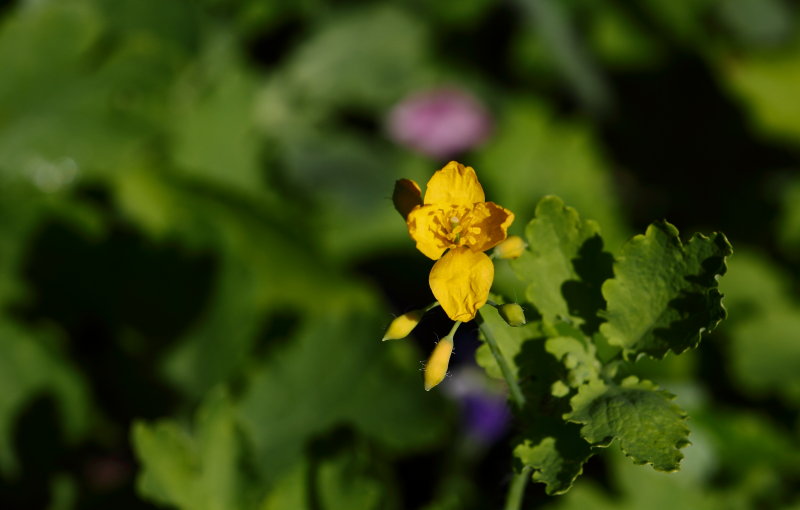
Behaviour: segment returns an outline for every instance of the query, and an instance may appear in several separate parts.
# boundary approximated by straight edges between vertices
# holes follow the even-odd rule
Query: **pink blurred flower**
[[[388,118],[388,133],[392,140],[413,150],[437,159],[447,159],[474,147],[486,140],[492,130],[492,120],[487,109],[470,94],[454,88],[440,88],[415,93],[399,102],[390,112]]]

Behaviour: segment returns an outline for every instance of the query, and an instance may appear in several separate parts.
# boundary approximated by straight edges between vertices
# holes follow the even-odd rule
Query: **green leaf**
[[[577,433],[577,428],[569,424],[558,424],[554,422],[535,434],[536,439],[526,439],[514,448],[513,454],[522,464],[533,467],[534,471],[532,477],[533,481],[546,484],[545,491],[550,495],[556,495],[566,493],[571,487],[576,478],[582,473],[583,465],[592,454],[591,450]]]
[[[777,0],[729,0],[718,2],[718,9],[721,19],[742,42],[753,47],[767,47],[774,46],[792,35],[792,13],[787,5]]]
[[[327,108],[332,104],[347,104],[375,108],[385,108],[420,84],[420,80],[428,75],[425,65],[425,33],[418,21],[401,10],[389,5],[376,5],[368,8],[341,12],[327,18],[327,22],[300,46],[289,58],[289,63],[284,71],[287,82],[286,92],[302,107],[304,103]],[[269,122],[276,127],[280,117]],[[294,111],[281,108],[280,113]],[[363,43],[372,40],[372,45]],[[402,45],[396,41],[406,41]]]
[[[792,405],[800,401],[800,374],[796,362],[800,353],[796,339],[800,337],[800,306],[791,292],[791,277],[767,259],[752,252],[742,252],[731,258],[733,272],[720,283],[726,294],[726,305],[730,307],[732,320],[725,325],[724,332],[730,341],[725,344],[729,354],[727,358],[734,381],[745,392],[754,396],[779,395]]]
[[[713,486],[697,484],[695,480],[680,476],[684,473],[666,473],[645,469],[632,464],[621,454],[611,449],[604,456],[608,470],[610,484],[603,479],[602,485],[591,479],[581,480],[570,493],[559,499],[552,509],[563,510],[638,510],[647,509],[668,510],[674,508],[683,508],[695,510],[744,510],[757,506],[746,500],[732,490],[724,491]]]
[[[537,206],[535,218],[526,227],[526,235],[529,247],[519,259],[512,261],[512,266],[520,279],[529,283],[526,293],[527,299],[534,304],[546,321],[553,323],[559,318],[572,317],[584,323],[587,333],[597,329],[600,320],[596,313],[606,306],[600,291],[602,282],[611,276],[612,257],[602,249],[603,244],[596,221],[582,220],[575,209],[568,207],[557,197],[551,196],[542,199]]]
[[[581,435],[591,444],[604,447],[610,445],[615,439],[619,441],[621,449],[638,464],[650,463],[658,471],[676,471],[683,456],[680,449],[687,445],[689,431],[685,424],[685,413],[672,402],[674,396],[657,388],[653,383],[630,376],[617,385],[595,380],[581,387],[577,395],[570,400],[572,412],[567,416],[569,420],[583,425]]]
[[[611,344],[623,348],[626,357],[631,358],[643,353],[660,359],[670,350],[678,354],[689,348],[697,347],[703,332],[710,332],[726,315],[717,286],[717,278],[726,272],[725,258],[733,252],[724,234],[716,233],[708,237],[696,233],[684,247],[679,238],[677,229],[665,221],[650,225],[645,234],[636,236],[623,247],[622,254],[614,265],[614,278],[603,284],[602,291],[607,303],[606,322],[599,327]]]
[[[85,382],[75,367],[53,346],[52,335],[45,331],[29,330],[0,318],[0,405],[0,472],[11,474],[18,468],[12,433],[15,418],[29,400],[43,393],[54,395],[58,408],[61,428],[68,442],[73,443],[87,433],[90,402]]]
[[[792,433],[775,423],[766,415],[752,413],[748,410],[741,410],[708,408],[690,411],[693,426],[710,445],[721,475],[730,479],[739,479],[755,476],[757,472],[771,471],[777,476],[800,476],[800,450],[796,445],[796,440]],[[693,439],[693,443],[699,442]]]
[[[120,9],[142,2],[115,2],[114,16],[105,19],[95,2],[77,0],[65,2],[47,2],[16,11],[0,28],[0,65],[6,77],[0,84],[0,162],[12,173],[33,178],[34,183],[46,191],[54,191],[73,181],[89,175],[110,175],[124,166],[131,154],[141,150],[143,140],[151,141],[161,128],[175,70],[189,53],[180,54],[170,43],[151,36],[133,35],[108,27],[110,19],[121,20]],[[159,7],[159,16],[153,16],[150,21],[158,25],[169,8]],[[105,46],[102,55],[95,52],[99,45]],[[114,39],[113,46],[102,42]]]
[[[315,444],[310,455],[304,458],[274,484],[266,498],[259,507],[259,510],[308,510],[319,508],[330,510],[370,509],[395,510],[398,506],[398,500],[390,494],[393,487],[392,479],[386,477],[387,466],[376,463],[368,444],[362,440],[349,441],[340,434],[334,433],[319,444]]]
[[[485,306],[479,310],[481,325],[481,339],[485,336],[484,330],[488,330],[493,336],[503,357],[507,360],[514,376],[519,380],[518,368],[514,361],[520,351],[523,342],[532,338],[543,338],[539,323],[530,322],[523,326],[510,328],[493,306]],[[476,362],[486,371],[489,376],[499,379],[503,379],[503,375],[488,345],[483,341],[476,351]]]
[[[388,510],[397,508],[396,500],[386,500],[386,481],[380,479],[380,469],[371,462],[369,450],[362,445],[343,442],[338,438],[332,438],[338,442],[335,454],[322,457],[315,467],[314,472],[315,489],[322,503],[322,507],[329,510],[374,509]]]
[[[750,111],[750,116],[754,125],[762,131],[776,138],[796,143],[800,138],[800,124],[797,120],[800,116],[800,105],[796,92],[800,86],[800,42],[795,41],[793,45],[780,51],[760,53],[744,58],[738,58],[723,69],[727,78],[726,83],[743,101]]]
[[[265,362],[253,372],[240,406],[241,420],[253,441],[256,458],[267,476],[279,475],[297,461],[309,439],[337,425],[349,425],[388,448],[395,450],[423,448],[434,444],[446,430],[448,414],[438,393],[424,393],[416,355],[408,351],[414,347],[406,342],[379,342],[384,321],[360,308],[330,302],[331,310],[318,313],[304,321],[294,340],[282,349],[273,351]],[[302,395],[302,405],[298,405],[297,395]]]
[[[565,384],[571,387],[576,388],[599,377],[601,365],[595,355],[596,350],[593,344],[584,338],[580,339],[573,337],[561,336],[547,339],[545,343],[545,349],[564,365],[567,374],[564,380]]]
[[[791,283],[791,276],[769,260],[764,254],[748,249],[738,251],[728,262],[728,269],[725,278],[721,279],[719,287],[725,297],[725,307],[731,317],[725,322],[725,328],[734,327],[735,323],[753,318],[773,310],[790,308],[795,305],[790,293]]]
[[[601,6],[596,4],[598,8],[593,9],[591,13],[591,24],[588,28],[586,35],[590,42],[593,50],[605,66],[616,68],[639,68],[651,66],[663,58],[664,48],[660,46],[661,42],[654,38],[645,28],[633,22],[623,6],[615,6],[607,3]]]
[[[800,356],[800,306],[787,309],[776,309],[737,324],[729,330],[731,342],[729,347],[731,366],[736,381],[746,392],[756,396],[781,395],[789,404],[796,405],[800,402],[800,371],[797,364]]]
[[[707,39],[707,30],[703,23],[704,15],[717,0],[695,0],[679,2],[674,2],[666,0],[643,0],[640,7],[643,13],[652,19],[656,20],[660,35],[661,31],[670,34],[665,37],[684,45],[699,44]]]
[[[579,426],[563,422],[562,414],[568,411],[568,399],[557,396],[553,391],[554,386],[562,385],[569,372],[554,356],[545,350],[545,338],[538,323],[530,323],[521,327],[509,327],[494,308],[487,306],[479,311],[481,322],[481,335],[491,334],[515,378],[519,382],[526,401],[524,408],[516,411],[520,425],[520,434],[515,440],[514,455],[520,463],[533,468],[532,480],[546,484],[547,494],[559,494],[567,491],[582,470],[582,465],[592,454],[590,445],[579,436]],[[502,372],[485,342],[476,352],[476,360],[490,376],[502,378]],[[552,346],[553,350],[566,356],[570,350],[579,348],[564,340],[555,340]],[[582,338],[581,332],[570,326],[560,330],[561,334],[575,334]],[[582,372],[582,368],[575,365],[572,367]]]
[[[497,134],[478,155],[480,159],[474,166],[488,189],[492,190],[491,199],[514,212],[518,218],[532,218],[536,202],[545,195],[557,195],[581,212],[582,217],[596,220],[602,227],[606,245],[615,250],[628,236],[627,229],[624,225],[610,173],[599,149],[597,141],[588,124],[577,122],[565,122],[540,103],[511,98],[498,114]]]
[[[242,468],[245,450],[238,432],[235,410],[227,395],[220,390],[211,394],[195,418],[195,429],[193,434],[189,434],[174,422],[166,420],[151,424],[136,421],[132,430],[132,441],[138,457],[143,467],[138,480],[138,487],[141,494],[158,502],[187,510],[239,510],[255,508],[255,494],[257,485]]]
[[[545,350],[546,342],[533,338],[524,342],[515,360],[519,368],[520,382],[527,404],[519,413],[521,435],[515,440],[514,455],[523,464],[533,467],[532,480],[546,484],[545,491],[549,494],[561,494],[569,490],[576,478],[581,474],[583,465],[593,453],[591,447],[580,435],[578,425],[564,422],[563,414],[568,412],[568,400],[552,394],[551,388],[564,377],[565,367]],[[560,341],[553,348],[560,347]]]
[[[783,187],[781,194],[781,201],[782,211],[778,222],[777,235],[782,248],[788,253],[792,254],[796,254],[800,253],[800,179],[795,179]]]
[[[312,248],[313,238],[303,235],[303,220],[298,218],[291,231],[274,217],[269,207],[231,192],[190,185],[182,180],[159,177],[150,171],[136,170],[119,176],[115,191],[127,216],[157,237],[176,237],[189,246],[218,254],[218,266],[212,294],[205,310],[169,354],[163,366],[167,377],[185,393],[198,399],[214,386],[231,378],[247,363],[266,316],[277,309],[295,311],[300,315],[327,308],[327,303],[351,292],[354,285],[331,267],[330,262]]]
[[[258,164],[259,141],[254,129],[252,114],[256,97],[254,80],[246,68],[231,41],[223,37],[211,39],[197,66],[183,76],[174,101],[176,105],[171,120],[174,143],[173,156],[176,164],[182,172],[195,178],[205,179],[217,186],[234,189],[240,193],[257,195],[265,189],[264,178]]]

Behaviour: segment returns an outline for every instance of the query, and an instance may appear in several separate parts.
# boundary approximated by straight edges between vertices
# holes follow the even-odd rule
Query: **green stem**
[[[440,305],[439,301],[436,301],[431,304],[423,309],[423,313],[426,313],[431,310],[439,306],[441,306]]]
[[[452,340],[454,337],[455,333],[458,328],[462,323],[461,321],[455,321],[448,335],[446,336],[448,337]]]
[[[526,485],[531,476],[532,468],[531,466],[524,466],[522,471],[516,474],[510,486],[505,505],[504,510],[520,510],[522,502]]]
[[[526,400],[517,381],[514,376],[511,369],[501,351],[496,341],[492,330],[485,321],[481,322],[480,327],[484,334],[486,342],[489,346],[491,352],[495,359],[508,386],[511,398],[515,403],[519,409],[524,408]]]

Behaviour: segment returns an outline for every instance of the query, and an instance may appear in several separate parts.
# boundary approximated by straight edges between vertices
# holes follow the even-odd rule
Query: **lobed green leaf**
[[[588,331],[596,329],[600,322],[597,313],[606,306],[600,291],[601,283],[611,276],[612,256],[604,251],[598,225],[592,220],[582,220],[575,209],[565,206],[561,198],[549,196],[542,199],[537,206],[535,218],[527,225],[526,234],[529,247],[520,258],[512,262],[512,266],[520,279],[528,283],[526,298],[534,304],[547,322],[553,323],[560,318],[570,317],[584,324],[584,329]]]
[[[166,420],[151,424],[136,422],[132,430],[132,441],[138,457],[144,467],[139,475],[138,484],[140,493],[158,502],[187,510],[227,510],[254,509],[259,491],[256,484],[243,468],[246,451],[239,435],[235,409],[226,392],[215,391],[208,398],[197,414],[193,433],[189,433],[174,422]]]
[[[726,315],[717,286],[717,278],[726,272],[726,257],[733,252],[724,234],[716,233],[708,237],[697,234],[685,246],[681,242],[676,228],[665,221],[651,224],[645,234],[636,236],[625,245],[614,267],[614,278],[603,284],[602,291],[607,303],[606,322],[599,328],[611,344],[623,348],[626,357],[631,358],[643,353],[661,359],[669,350],[678,354],[698,345],[702,333],[711,331]]]
[[[402,365],[396,359],[413,347],[405,342],[377,342],[383,321],[373,314],[354,311],[349,305],[343,309],[333,308],[304,321],[292,342],[283,348],[275,350],[263,364],[252,371],[238,409],[243,427],[252,440],[255,456],[263,472],[270,477],[277,476],[293,465],[302,455],[306,442],[338,425],[346,424],[390,449],[399,450],[422,448],[436,443],[445,431],[446,423],[440,394],[422,392],[422,380],[409,356],[403,356]],[[351,346],[352,339],[361,339],[356,349]],[[302,405],[298,405],[297,395],[303,395]]]
[[[630,376],[619,384],[607,383],[600,380],[594,380],[583,386],[570,402],[573,411],[565,417],[570,421],[582,424],[581,435],[592,445],[604,447],[610,445],[615,439],[619,441],[621,449],[638,464],[650,463],[658,471],[676,471],[683,456],[680,449],[689,444],[688,437],[689,431],[685,424],[686,414],[672,402],[674,396],[657,388],[653,383]]]
[[[502,318],[497,310],[491,306],[485,306],[479,310],[480,324],[480,337],[484,341],[487,334],[491,334],[495,340],[501,353],[508,363],[514,376],[519,380],[519,369],[514,361],[520,351],[523,342],[532,338],[544,338],[539,323],[531,322],[521,327],[510,327]],[[499,379],[503,379],[503,374],[485,340],[476,351],[476,361],[486,372],[489,376]]]

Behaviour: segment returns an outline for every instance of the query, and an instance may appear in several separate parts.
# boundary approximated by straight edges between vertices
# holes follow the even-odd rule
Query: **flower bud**
[[[499,305],[497,308],[501,316],[507,324],[513,327],[521,326],[526,324],[526,320],[523,309],[519,304],[513,303]]]
[[[424,387],[427,392],[440,383],[446,376],[450,358],[453,348],[453,340],[451,336],[448,336],[439,341],[435,347],[425,367],[424,374]]]
[[[494,252],[495,257],[501,259],[515,259],[521,256],[526,247],[525,241],[519,236],[514,236],[512,235],[495,247]]]
[[[421,320],[425,312],[423,309],[418,309],[404,314],[394,319],[390,324],[382,340],[382,341],[400,339],[404,338],[409,335]]]
[[[421,189],[417,183],[412,180],[406,179],[400,179],[396,181],[392,197],[393,202],[396,209],[405,219],[414,207],[423,203],[421,195]]]

